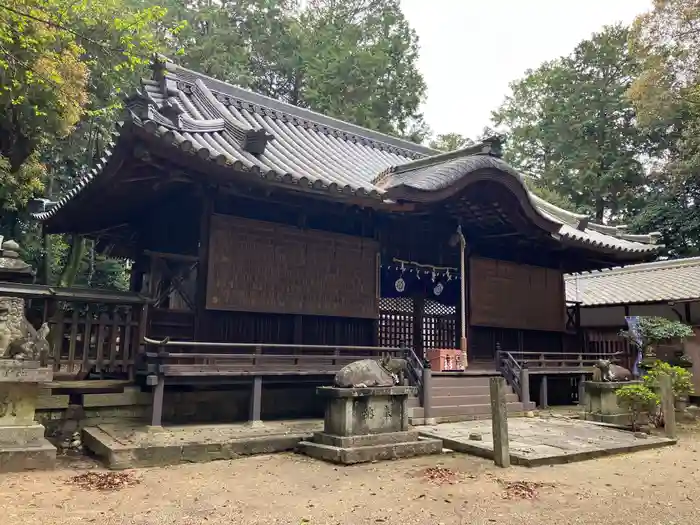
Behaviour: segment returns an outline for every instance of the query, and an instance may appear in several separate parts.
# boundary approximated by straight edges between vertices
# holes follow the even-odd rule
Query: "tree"
[[[562,196],[579,211],[591,214],[596,222],[614,222],[632,215],[641,207],[645,177],[644,168],[639,159],[650,147],[649,134],[635,125],[635,110],[625,95],[639,69],[637,59],[628,51],[628,29],[618,25],[607,28],[579,44],[571,55],[546,63],[511,85],[512,93],[493,115],[494,123],[504,129],[508,137],[505,159],[512,164],[535,178],[538,186]]]
[[[30,258],[40,252],[56,255],[56,251],[47,244],[41,249],[36,244],[39,237],[23,211],[27,200],[42,193],[47,182],[55,181],[56,191],[75,182],[74,177],[90,167],[95,148],[85,148],[95,133],[84,134],[83,118],[93,123],[96,117],[116,114],[120,92],[165,44],[177,29],[159,24],[165,12],[162,7],[136,8],[121,0],[107,0],[99,2],[74,2],[70,0],[12,0],[0,7],[0,100],[5,116],[0,123],[0,180],[3,184],[0,194],[0,206],[3,210],[0,226],[3,233],[18,239]],[[72,264],[61,272],[63,284],[73,284],[82,257],[84,241],[74,238],[69,251]],[[108,118],[104,128],[111,130],[114,121]],[[70,178],[63,177],[66,170],[70,172]]]
[[[379,131],[407,137],[417,141],[422,140],[427,132],[418,109],[425,95],[425,83],[417,67],[418,39],[403,15],[398,0],[309,0],[302,9],[295,0],[253,0],[223,1],[213,5],[208,1],[167,0],[170,14],[176,21],[187,21],[187,26],[178,37],[184,51],[180,59],[183,65],[274,98]]]
[[[700,195],[700,181],[697,176],[700,165],[700,47],[700,6],[695,0],[656,0],[652,10],[638,17],[633,25],[631,39],[631,48],[641,63],[640,72],[627,91],[639,117],[639,124],[649,130],[656,140],[655,163],[650,180],[646,206],[633,220],[632,225],[638,231],[659,230],[669,256],[687,256],[700,254],[700,210],[698,206]]]
[[[456,150],[474,144],[474,141],[458,133],[450,132],[452,133],[439,134],[429,142],[429,146],[434,149],[447,152]]]

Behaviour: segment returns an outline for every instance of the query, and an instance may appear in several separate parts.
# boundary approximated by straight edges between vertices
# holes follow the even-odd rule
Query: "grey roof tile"
[[[565,276],[567,301],[580,301],[583,306],[592,306],[684,301],[700,299],[700,257],[644,263],[606,270]]]

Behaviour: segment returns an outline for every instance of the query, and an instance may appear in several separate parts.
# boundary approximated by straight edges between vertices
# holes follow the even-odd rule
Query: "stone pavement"
[[[511,463],[531,467],[542,465],[566,463],[615,454],[624,453],[675,444],[675,440],[651,435],[639,437],[632,433],[584,421],[561,418],[543,418],[508,418],[508,425]],[[491,420],[480,420],[420,427],[421,436],[443,439],[444,448],[488,458],[493,458],[493,448]],[[479,436],[481,440],[469,439]]]
[[[226,459],[233,459],[244,456],[294,450],[300,441],[310,439],[313,433],[323,429],[323,422],[319,420],[296,420],[292,421],[276,421],[253,425],[248,424],[192,425],[165,427],[148,427],[144,425],[114,424],[103,424],[83,429],[83,443],[94,455],[103,460],[110,469],[119,469],[168,465]]]

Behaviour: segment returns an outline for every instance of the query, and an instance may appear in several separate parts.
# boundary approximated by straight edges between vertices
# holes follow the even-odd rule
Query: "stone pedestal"
[[[613,382],[587,381],[583,383],[584,397],[584,419],[594,421],[619,425],[627,425],[631,424],[631,416],[627,410],[619,406],[616,393],[619,388],[629,385],[642,384],[642,381]]]
[[[353,388],[322,387],[317,389],[317,394],[324,397],[326,401],[324,431],[315,433],[312,441],[300,442],[300,451],[310,456],[335,463],[352,464],[438,453],[442,452],[442,441],[435,439],[419,439],[418,432],[409,428],[407,403],[409,395],[416,393],[414,387],[397,386],[393,387]]]
[[[10,472],[41,469],[52,469],[55,463],[56,448],[44,438],[44,427],[35,420],[35,410],[40,384],[52,381],[52,370],[48,368],[40,368],[37,361],[0,360],[0,472]]]

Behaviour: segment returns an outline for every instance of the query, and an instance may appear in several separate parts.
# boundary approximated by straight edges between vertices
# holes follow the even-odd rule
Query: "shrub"
[[[692,382],[692,373],[683,367],[673,366],[665,362],[657,360],[652,367],[643,378],[645,386],[650,389],[658,391],[659,385],[658,379],[661,374],[668,374],[671,378],[672,388],[673,394],[675,399],[692,394],[694,390]]]
[[[658,344],[670,342],[676,340],[682,341],[695,335],[690,326],[678,321],[674,321],[661,317],[643,316],[639,318],[638,333],[641,339],[641,349],[645,355],[653,355],[654,349]],[[636,346],[640,345],[633,333],[629,330],[624,330],[619,333]]]
[[[619,404],[630,412],[632,420],[632,426],[636,431],[639,422],[642,415],[650,415],[652,411],[656,412],[656,408],[660,403],[659,396],[647,386],[643,384],[634,384],[621,387],[616,392],[617,399]]]

